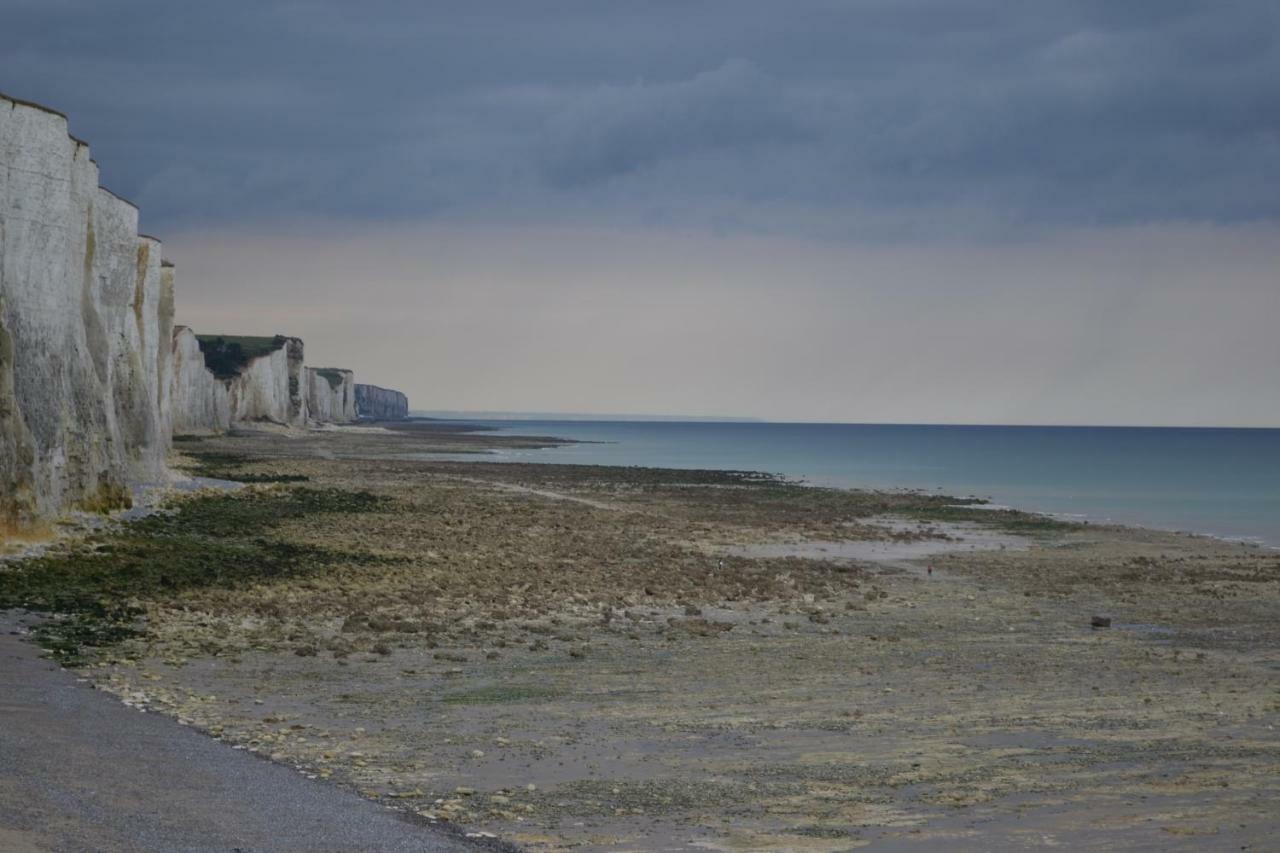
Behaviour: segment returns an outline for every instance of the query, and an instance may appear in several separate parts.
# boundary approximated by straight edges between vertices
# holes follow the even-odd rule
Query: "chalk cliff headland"
[[[354,374],[351,370],[336,368],[317,368],[307,367],[305,371],[307,382],[307,411],[310,420],[322,423],[349,423],[357,420],[357,413]]]
[[[408,398],[401,392],[369,384],[355,384],[355,407],[362,417],[380,420],[402,419],[408,417]]]
[[[162,258],[160,241],[138,233],[138,208],[99,185],[99,170],[85,142],[69,134],[66,116],[52,109],[0,94],[0,533],[29,527],[73,509],[104,511],[129,505],[132,485],[163,482],[170,476],[165,462],[175,434],[224,432],[239,423],[270,422],[290,427],[404,417],[408,406],[403,394],[356,384],[351,370],[305,367],[303,342],[299,338],[198,335],[185,326],[175,326],[175,267]]]

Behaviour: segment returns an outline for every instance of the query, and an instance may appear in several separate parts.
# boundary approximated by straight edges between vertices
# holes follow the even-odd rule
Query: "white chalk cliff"
[[[382,420],[402,419],[408,417],[408,398],[401,392],[369,384],[355,384],[355,401],[357,414],[363,418]]]
[[[312,424],[355,422],[356,418],[353,371],[333,368],[311,368],[303,365],[304,343],[298,338],[279,335],[269,338],[242,338],[213,335],[199,336],[181,325],[174,332],[175,382],[173,391],[174,429],[179,435],[223,432],[235,424],[269,423],[300,428]],[[248,343],[254,350],[229,359],[225,355],[227,342]],[[221,376],[209,367],[211,359],[224,372]]]
[[[69,135],[65,115],[0,95],[0,526],[22,525],[75,506],[97,509],[126,504],[129,482],[163,477],[170,436],[167,412],[171,368],[172,274],[162,268],[159,242],[137,234],[137,208],[98,186],[99,172],[86,144]]]
[[[349,370],[334,368],[315,368],[307,367],[305,371],[307,379],[306,392],[308,419],[317,423],[351,423],[357,419],[354,373]]]
[[[231,394],[227,383],[217,379],[207,367],[196,334],[188,327],[176,326],[173,333],[173,356],[172,425],[174,434],[199,434],[224,432],[232,426]]]
[[[69,135],[66,116],[45,107],[0,95],[0,532],[28,527],[73,509],[102,511],[128,505],[131,485],[168,479],[166,460],[174,434],[224,432],[237,424],[268,422],[292,427],[356,421],[359,388],[349,370],[304,367],[302,340],[290,337],[222,339],[175,326],[174,267],[162,259],[160,241],[137,233],[138,210],[99,185],[99,171],[85,143]],[[228,358],[227,341],[238,347]]]
[[[304,354],[303,342],[299,338],[287,337],[279,347],[266,355],[253,358],[242,373],[229,383],[233,422],[269,422],[278,424],[301,426],[306,424],[306,407],[303,358]]]

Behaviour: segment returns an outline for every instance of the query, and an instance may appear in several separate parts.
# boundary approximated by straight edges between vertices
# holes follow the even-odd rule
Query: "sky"
[[[0,91],[61,109],[101,163],[103,184],[140,205],[142,229],[161,238],[178,269],[178,319],[202,332],[299,334],[311,363],[355,368],[359,379],[406,390],[415,408],[646,413],[879,422],[1160,424],[1280,426],[1280,334],[1280,6],[1273,1],[1087,0],[1012,3],[993,0],[637,0],[410,2],[0,0]]]

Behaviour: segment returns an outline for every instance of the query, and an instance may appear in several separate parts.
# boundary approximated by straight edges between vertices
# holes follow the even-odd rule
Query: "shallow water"
[[[176,492],[192,492],[208,489],[227,491],[234,491],[244,487],[243,483],[227,480],[198,476],[185,475],[163,483],[143,483],[134,485],[132,489],[133,506],[115,515],[122,520],[136,520],[155,513],[160,503],[170,494]]]
[[[828,541],[809,540],[750,544],[728,549],[729,553],[746,557],[771,559],[793,557],[834,561],[852,561],[893,564],[947,553],[984,550],[1026,549],[1031,542],[1026,538],[992,531],[975,525],[961,524],[936,524],[926,527],[876,518],[871,522],[896,532],[918,532],[927,530],[930,538],[897,540],[890,539]]]
[[[536,450],[503,451],[498,458],[512,461],[755,470],[781,474],[818,484],[848,487],[921,489],[984,497],[1001,504],[1076,518],[1194,532],[1280,546],[1280,429],[1124,428],[669,422],[476,421],[507,434],[554,435],[589,443]]]

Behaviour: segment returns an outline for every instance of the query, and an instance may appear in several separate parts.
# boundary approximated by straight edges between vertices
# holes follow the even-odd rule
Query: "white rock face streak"
[[[309,368],[305,369],[307,380],[307,397],[308,419],[317,423],[351,423],[357,419],[354,373],[349,370],[334,368]]]
[[[227,384],[219,380],[208,370],[196,336],[187,326],[176,326],[173,335],[172,427],[174,434],[200,434],[226,432],[232,425],[230,394]]]
[[[65,116],[45,108],[0,96],[0,526],[19,527],[74,507],[98,509],[126,503],[128,482],[162,477],[170,439],[168,407],[173,310],[172,271],[162,268],[158,241],[137,235],[137,209],[98,186],[98,169],[84,143],[69,136]]]
[[[303,366],[304,343],[299,339],[285,336],[257,337],[222,335],[196,335],[184,327],[178,327],[174,336],[173,424],[176,433],[204,433],[225,431],[235,424],[270,423],[295,427],[328,423],[349,423],[357,420],[354,374],[349,370],[337,368],[314,368]]]
[[[308,420],[307,394],[308,384],[303,361],[304,343],[299,339],[285,336],[265,337],[245,337],[195,334],[185,327],[178,327],[173,338],[174,363],[173,406],[174,431],[180,434],[224,431],[236,423],[270,423],[288,426],[304,426]]]
[[[282,346],[267,355],[252,359],[242,374],[230,383],[232,414],[233,421],[251,422],[255,421],[300,426],[306,423],[306,391],[303,374],[303,342],[297,338],[286,338]]]

